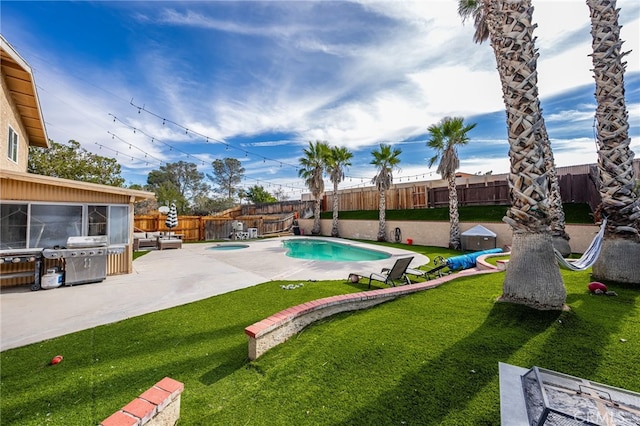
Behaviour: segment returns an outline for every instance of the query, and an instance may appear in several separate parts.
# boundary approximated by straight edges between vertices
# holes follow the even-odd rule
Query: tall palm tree
[[[316,143],[310,141],[308,147],[304,149],[304,156],[298,160],[301,167],[298,171],[298,175],[305,180],[305,183],[311,192],[315,200],[314,207],[314,221],[311,234],[316,235],[320,234],[320,215],[321,199],[324,192],[324,168],[329,149],[328,142],[316,140]]]
[[[458,199],[456,185],[456,171],[459,167],[460,163],[457,152],[458,146],[462,146],[467,144],[469,140],[467,133],[476,127],[476,123],[465,125],[463,117],[445,117],[437,124],[429,126],[428,129],[430,136],[427,146],[437,151],[428,161],[429,168],[438,162],[437,172],[448,182],[449,198],[450,236],[449,248],[456,250],[461,250],[461,238],[459,224]]]
[[[379,150],[372,151],[373,160],[369,163],[377,167],[377,173],[372,180],[379,192],[379,228],[377,238],[378,241],[386,241],[386,222],[385,218],[386,208],[386,192],[391,186],[393,182],[393,171],[398,169],[398,165],[400,161],[399,155],[403,152],[398,148],[393,148],[389,145],[381,144]]]
[[[621,52],[620,28],[616,6],[616,0],[587,0],[592,22],[592,57],[594,76],[596,84],[596,109],[598,156],[598,165],[600,185],[599,190],[602,197],[601,211],[607,221],[601,253],[593,267],[593,276],[597,279],[629,283],[640,284],[640,208],[638,196],[634,191],[635,178],[632,164],[634,153],[629,147],[630,140],[628,134],[629,125],[624,93],[624,71],[627,63],[621,60],[626,53]]]
[[[498,37],[494,42],[503,89],[503,99],[505,103],[508,131],[510,166],[509,182],[512,205],[503,220],[513,228],[512,253],[504,282],[501,300],[525,305],[540,309],[561,310],[564,306],[566,291],[555,257],[550,229],[549,200],[550,179],[546,166],[544,148],[546,132],[540,131],[543,123],[537,88],[537,56],[533,31],[531,0],[508,1],[490,0],[491,6],[488,10],[493,14],[489,21],[496,23]]]
[[[554,247],[565,256],[571,253],[569,241],[570,237],[566,231],[566,224],[559,184],[554,158],[544,119],[540,120],[540,130],[542,137],[545,168],[550,180],[549,203],[549,211],[551,231]],[[501,38],[500,33],[502,29],[499,24],[499,16],[497,12],[498,2],[489,0],[458,0],[458,14],[463,18],[463,22],[473,17],[475,30],[473,41],[479,44],[490,39],[499,70],[501,57],[498,51]],[[503,92],[509,89],[505,87],[505,82],[500,73]],[[536,102],[540,101],[536,97]]]
[[[339,237],[338,226],[338,184],[343,181],[345,174],[345,169],[351,165],[351,159],[353,155],[346,147],[330,147],[325,166],[330,179],[333,184],[333,218],[331,236],[334,237]]]

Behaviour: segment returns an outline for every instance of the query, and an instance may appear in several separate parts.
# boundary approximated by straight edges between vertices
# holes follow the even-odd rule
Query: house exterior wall
[[[127,274],[133,272],[132,233],[134,202],[143,198],[146,192],[127,190],[123,188],[114,188],[97,185],[26,174],[22,175],[9,172],[0,172],[0,203],[54,203],[116,205],[129,205],[129,217],[130,229],[128,243],[123,254],[109,255],[107,261],[107,275]],[[29,270],[33,267],[28,264],[9,264],[3,263],[0,267],[2,274],[11,274]],[[1,287],[7,287],[28,284],[33,280],[28,277],[16,277],[18,278],[3,279],[0,283]],[[44,270],[50,267],[57,266],[58,261],[46,259],[44,263]]]
[[[0,169],[25,172],[27,171],[28,155],[28,138],[24,127],[19,119],[20,115],[15,105],[11,99],[5,80],[5,76],[3,75],[0,79],[3,95],[0,101]],[[9,126],[18,134],[18,163],[14,162],[8,158],[8,142]]]
[[[66,187],[54,185],[46,185],[38,182],[28,181],[19,181],[7,179],[2,179],[1,186],[2,191],[1,196],[2,200],[26,201],[49,202],[94,203],[115,204],[130,204],[130,196],[123,194],[117,194],[88,190],[82,188],[82,182],[78,182],[78,187]]]
[[[135,202],[155,197],[152,193],[48,177],[27,173],[28,165],[29,146],[48,147],[48,140],[31,68],[0,33],[0,85],[2,93],[0,97],[0,204],[27,203],[40,203],[111,206],[108,211],[112,211],[121,206],[128,206],[128,238],[123,228],[124,222],[120,216],[121,231],[118,235],[116,241],[126,241],[130,242],[123,254],[109,255],[107,261],[107,275],[132,273],[132,252],[133,214]],[[0,275],[17,273],[28,271],[33,266],[26,263],[10,264],[0,261]],[[18,136],[17,156],[16,161],[9,160],[9,131],[10,127]],[[26,277],[10,278],[0,280],[1,287],[28,283],[33,278]],[[44,263],[44,270],[54,265],[60,261],[46,259]],[[5,218],[5,225],[11,226],[11,219]]]

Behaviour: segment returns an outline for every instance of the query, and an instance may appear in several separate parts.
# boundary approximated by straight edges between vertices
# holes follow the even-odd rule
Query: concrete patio
[[[397,257],[414,256],[411,268],[428,263],[428,258],[411,251],[377,246],[345,240],[347,244],[389,252],[391,257],[383,260],[352,262],[326,262],[296,259],[285,256],[282,239],[303,237],[284,237],[262,240],[243,240],[249,247],[237,250],[207,250],[216,243],[183,244],[181,249],[155,250],[134,261],[134,274],[110,276],[102,282],[33,292],[26,286],[3,289],[0,295],[1,342],[0,347],[3,351],[89,328],[188,303],[272,280],[290,280],[297,281],[346,279],[351,272],[379,272],[382,268],[392,266]]]

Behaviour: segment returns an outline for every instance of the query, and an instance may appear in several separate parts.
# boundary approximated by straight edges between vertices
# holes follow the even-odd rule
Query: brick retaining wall
[[[99,424],[102,426],[167,426],[176,424],[180,416],[180,403],[181,395],[184,389],[184,384],[168,377],[166,377]]]
[[[342,312],[365,309],[407,294],[430,289],[462,276],[496,272],[497,268],[490,266],[486,269],[469,269],[428,281],[408,285],[334,296],[304,303],[284,310],[245,328],[245,333],[248,337],[248,355],[250,360],[255,360],[270,349],[284,342],[310,324],[323,318]]]

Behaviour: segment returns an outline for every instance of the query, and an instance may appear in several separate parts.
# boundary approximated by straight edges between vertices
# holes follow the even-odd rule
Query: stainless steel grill
[[[33,277],[33,283],[31,287],[32,290],[39,290],[41,282],[42,254],[43,248],[35,248],[31,249],[10,249],[0,250],[0,264],[32,263],[33,270],[29,271],[10,273],[2,273],[2,279],[8,279],[16,277],[31,276]]]
[[[613,387],[541,368],[534,367],[521,377],[530,425],[559,425],[563,426],[600,425],[634,426],[640,424],[640,394],[630,391]]]
[[[45,258],[52,259],[64,259],[64,271],[65,273],[64,284],[70,286],[76,284],[99,282],[105,279],[107,274],[107,256],[109,252],[107,236],[72,236],[67,239],[65,248],[44,249],[42,253]]]

